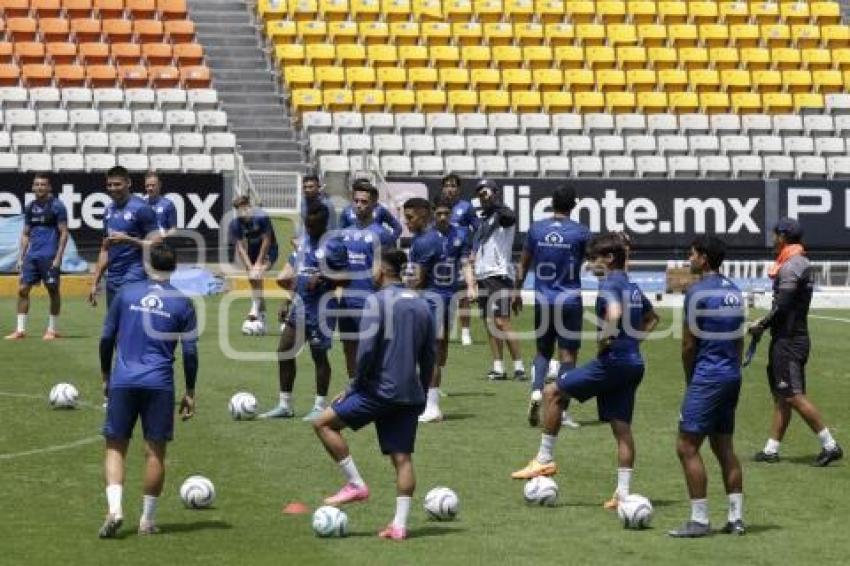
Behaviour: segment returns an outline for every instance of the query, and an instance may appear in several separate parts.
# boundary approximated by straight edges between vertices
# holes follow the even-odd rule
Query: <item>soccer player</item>
[[[387,229],[375,221],[374,208],[377,202],[378,190],[368,182],[354,181],[352,209],[356,212],[356,223],[341,231],[343,243],[348,253],[349,283],[345,288],[338,304],[341,310],[338,317],[338,326],[346,360],[346,369],[350,380],[354,375],[358,346],[361,312],[368,296],[377,290],[372,274],[373,262],[381,251],[394,247],[395,238]]]
[[[327,230],[336,230],[337,218],[335,208],[329,196],[322,191],[322,186],[319,177],[314,174],[303,175],[302,182],[302,193],[301,212],[300,212],[302,223],[306,223],[308,211],[313,205],[318,204],[327,208],[329,219],[327,223]]]
[[[843,452],[826,426],[818,409],[806,396],[806,379],[805,368],[811,348],[807,320],[814,284],[811,266],[802,244],[803,231],[798,221],[790,218],[779,219],[774,229],[774,247],[777,254],[776,262],[768,274],[773,280],[773,302],[771,310],[765,317],[751,325],[748,332],[755,338],[759,338],[765,330],[770,329],[771,337],[767,370],[768,382],[774,401],[771,435],[762,451],[755,455],[755,461],[773,463],[779,461],[779,448],[790,421],[792,408],[802,417],[821,442],[822,449],[812,465],[825,466],[843,457]]]
[[[516,215],[512,210],[501,204],[497,186],[491,180],[481,180],[477,186],[477,195],[482,205],[482,221],[473,237],[472,258],[477,286],[476,294],[485,324],[494,364],[488,375],[489,380],[506,380],[506,374],[503,359],[503,348],[506,341],[514,362],[514,379],[525,380],[526,376],[519,343],[513,331],[510,321],[512,302],[510,295],[513,289],[514,267],[512,261],[512,249],[516,226]],[[513,308],[518,311],[519,303],[514,300]]]
[[[331,347],[335,318],[324,316],[323,299],[327,301],[341,280],[334,275],[346,271],[348,266],[347,251],[337,236],[326,237],[329,209],[316,201],[307,209],[304,234],[299,238],[297,247],[278,277],[277,282],[283,288],[295,293],[292,299],[284,299],[279,312],[282,330],[278,348],[279,394],[279,404],[272,410],[260,415],[261,418],[290,418],[294,416],[292,393],[296,374],[295,357],[301,350],[306,340],[315,366],[316,396],[313,407],[303,420],[312,421],[324,410],[331,377],[331,367],[328,357],[328,351]]]
[[[454,174],[444,176],[441,182],[442,197],[448,200],[451,207],[451,224],[457,228],[461,238],[471,240],[471,236],[478,228],[480,220],[470,202],[460,198],[460,177]],[[461,344],[465,346],[472,345],[472,339],[470,330],[469,297],[463,296],[459,300],[459,320],[461,328]]]
[[[580,270],[584,261],[585,248],[590,234],[588,228],[570,219],[569,215],[576,203],[576,192],[571,186],[563,185],[555,189],[552,199],[553,217],[533,223],[528,232],[525,245],[521,255],[515,285],[517,293],[521,292],[526,276],[530,271],[534,273],[535,289],[535,330],[537,337],[537,353],[533,363],[533,376],[531,398],[528,411],[528,421],[531,426],[539,426],[539,412],[546,375],[557,342],[561,367],[559,371],[566,371],[575,367],[579,348],[583,316]]]
[[[60,281],[60,269],[65,248],[68,240],[67,211],[63,203],[53,195],[49,174],[45,173],[36,173],[33,178],[32,189],[35,199],[26,206],[24,212],[24,227],[20,238],[17,268],[20,274],[18,293],[16,330],[4,338],[8,340],[19,340],[26,337],[26,326],[30,303],[30,293],[33,286],[43,282],[48,294],[50,302],[47,330],[43,336],[43,340],[53,340],[60,336],[57,331],[57,323],[61,308]]]
[[[735,415],[741,384],[744,317],[742,293],[731,280],[717,273],[724,259],[726,246],[721,239],[711,236],[700,236],[691,243],[689,258],[691,272],[702,277],[689,288],[685,296],[682,348],[682,360],[687,386],[680,412],[677,452],[684,470],[691,506],[691,517],[684,525],[667,533],[673,537],[702,537],[710,534],[707,494],[707,479],[705,467],[699,451],[706,436],[719,463],[729,503],[728,520],[721,532],[729,534],[745,535],[743,517],[742,469],[733,447]]]
[[[391,234],[391,242],[394,246],[402,232],[402,226],[398,219],[384,206],[378,202],[379,195],[376,188],[374,192],[373,213],[373,221]],[[354,201],[354,192],[358,190],[362,187],[374,187],[372,183],[367,179],[356,179],[352,185],[352,203],[344,208],[339,218],[339,229],[346,229],[359,223],[357,210]]]
[[[604,503],[605,508],[614,509],[629,493],[635,455],[635,448],[631,428],[636,392],[644,373],[644,362],[639,349],[640,340],[658,324],[658,318],[650,303],[636,284],[630,282],[626,273],[626,252],[622,240],[614,234],[604,234],[590,241],[587,254],[590,268],[600,280],[595,309],[599,327],[596,358],[581,367],[561,373],[556,382],[545,386],[543,404],[543,432],[538,453],[525,468],[511,474],[514,479],[528,479],[542,475],[548,476],[558,473],[553,454],[561,422],[562,411],[566,409],[571,397],[583,402],[596,396],[599,419],[609,422],[617,445],[618,462],[617,485],[614,498]]]
[[[229,225],[229,236],[235,248],[235,254],[247,271],[252,297],[251,307],[247,319],[250,321],[261,320],[264,324],[266,307],[263,295],[263,276],[277,260],[279,251],[274,228],[269,217],[262,209],[252,207],[250,199],[246,194],[235,198],[232,204],[237,213]]]
[[[368,328],[358,350],[356,374],[347,392],[342,395],[314,421],[314,428],[324,447],[339,466],[347,482],[338,493],[324,500],[328,506],[366,500],[370,493],[350,454],[348,446],[340,432],[345,428],[357,430],[374,421],[381,451],[390,457],[396,471],[397,498],[395,515],[391,523],[377,535],[383,538],[401,540],[407,538],[407,521],[415,485],[415,478],[412,458],[419,416],[423,409],[435,359],[435,325],[428,304],[415,291],[405,288],[399,279],[407,259],[401,250],[391,250],[382,254],[376,272],[376,278],[381,290],[371,296],[364,317],[364,331]]]
[[[431,308],[435,320],[438,351],[434,372],[427,395],[426,409],[419,418],[420,422],[436,422],[444,419],[439,404],[442,372],[447,360],[449,332],[449,326],[452,319],[452,304],[462,276],[466,283],[467,293],[474,293],[474,280],[468,263],[469,245],[463,238],[460,230],[451,224],[451,204],[445,199],[438,200],[435,211],[438,222],[432,225],[431,202],[421,198],[411,198],[404,203],[404,214],[409,229],[413,236],[410,247],[408,268],[412,287],[424,291],[423,295]]]
[[[147,203],[154,211],[156,218],[157,224],[162,235],[167,236],[174,232],[177,228],[177,213],[176,208],[171,200],[162,195],[162,184],[158,174],[154,171],[150,171],[145,174],[144,185]]]
[[[114,296],[123,285],[147,279],[143,261],[143,247],[161,239],[154,211],[143,199],[130,193],[131,183],[128,171],[123,166],[117,166],[108,170],[106,175],[107,191],[112,200],[106,207],[103,220],[105,233],[98,258],[88,299],[92,306],[97,306],[97,288],[105,271],[107,277],[106,286],[107,307],[109,306]],[[106,372],[110,368],[103,368]]]
[[[164,482],[166,445],[172,439],[174,414],[174,353],[178,340],[182,345],[185,380],[185,392],[178,408],[183,421],[192,418],[195,409],[194,392],[198,369],[196,314],[192,301],[167,282],[176,265],[175,251],[163,243],[156,243],[150,246],[149,280],[125,284],[111,303],[104,325],[100,345],[101,367],[111,368],[113,349],[117,346],[118,355],[114,371],[104,373],[103,377],[109,388],[109,398],[103,431],[106,443],[104,468],[108,514],[99,532],[100,539],[116,537],[123,521],[122,500],[127,450],[137,419],[141,419],[145,448],[144,494],[138,533],[144,535],[157,533],[155,513]]]

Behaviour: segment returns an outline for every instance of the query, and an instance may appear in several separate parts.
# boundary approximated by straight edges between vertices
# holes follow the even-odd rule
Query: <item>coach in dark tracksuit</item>
[[[771,337],[767,370],[768,381],[774,400],[774,407],[771,434],[763,450],[755,455],[755,461],[773,463],[779,462],[779,448],[790,421],[792,408],[803,418],[821,442],[822,450],[812,465],[824,466],[843,457],[843,453],[826,426],[817,407],[806,397],[806,381],[805,368],[811,348],[807,320],[814,284],[811,266],[802,245],[802,228],[796,220],[783,217],[774,228],[774,248],[778,255],[776,262],[768,274],[773,280],[773,304],[769,314],[752,325],[748,331],[757,340],[766,329],[770,329]]]

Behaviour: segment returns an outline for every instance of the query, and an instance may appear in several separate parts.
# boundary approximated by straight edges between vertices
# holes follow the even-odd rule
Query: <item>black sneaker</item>
[[[118,518],[108,515],[97,536],[102,539],[113,538],[116,536],[123,522],[123,519],[119,517]]]
[[[668,531],[667,535],[676,538],[698,538],[708,536],[711,534],[711,530],[710,525],[690,520],[677,529]]]
[[[755,462],[777,463],[781,460],[778,453],[768,453],[763,450],[756,453],[753,458]]]
[[[539,401],[531,400],[529,404],[528,411],[528,422],[531,427],[537,427],[540,423],[540,408],[541,404]]]
[[[840,446],[836,444],[836,446],[832,449],[822,449],[822,450],[812,465],[818,467],[824,467],[832,462],[837,461],[843,458],[843,451]]]
[[[506,380],[507,376],[505,372],[496,372],[494,369],[487,373],[487,378],[491,381],[499,381]]]
[[[742,536],[746,534],[746,527],[741,519],[734,521],[728,521],[725,525],[721,530],[722,533],[727,534],[732,534]]]
[[[514,380],[519,381],[525,381],[528,379],[526,373],[524,369],[518,369],[514,371]]]

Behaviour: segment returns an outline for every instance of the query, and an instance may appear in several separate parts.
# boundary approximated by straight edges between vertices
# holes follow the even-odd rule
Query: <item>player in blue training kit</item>
[[[20,239],[17,269],[20,273],[18,293],[16,330],[4,338],[8,340],[20,340],[26,337],[26,325],[30,302],[30,293],[33,286],[43,282],[50,299],[50,306],[47,330],[43,336],[43,340],[52,340],[58,337],[57,322],[61,307],[60,284],[60,272],[62,260],[68,238],[67,211],[63,203],[51,194],[52,190],[49,175],[45,173],[36,173],[33,179],[32,188],[35,199],[26,205],[24,212],[24,227]]]
[[[475,284],[468,261],[471,246],[468,239],[464,239],[460,230],[450,224],[451,204],[446,200],[439,200],[436,209],[438,222],[432,225],[431,202],[421,198],[411,198],[404,203],[404,214],[409,229],[413,236],[410,247],[408,268],[411,287],[422,290],[435,318],[438,347],[437,361],[430,386],[425,410],[419,418],[420,422],[434,422],[442,420],[443,416],[439,406],[442,371],[447,359],[449,328],[453,315],[455,297],[462,275],[466,285],[465,296],[472,292]]]
[[[391,250],[382,254],[375,276],[381,289],[370,297],[364,312],[363,324],[365,335],[358,350],[356,372],[348,391],[341,396],[314,421],[315,431],[327,451],[338,464],[346,479],[346,484],[339,492],[325,500],[326,505],[335,505],[366,500],[369,496],[369,489],[357,469],[341,431],[344,427],[357,430],[374,421],[381,452],[389,456],[396,470],[397,499],[395,518],[378,536],[399,541],[407,537],[407,520],[416,483],[412,461],[419,415],[423,410],[435,360],[435,324],[427,302],[414,291],[401,286],[400,276],[407,259],[401,250]]]
[[[357,216],[356,224],[338,232],[348,253],[348,283],[338,304],[338,326],[346,360],[346,368],[349,379],[354,375],[356,358],[358,347],[361,312],[368,296],[377,290],[372,274],[373,262],[383,251],[394,247],[395,241],[392,234],[374,220],[374,208],[377,202],[378,190],[368,183],[357,181],[352,192],[353,206]]]
[[[590,234],[588,228],[570,219],[569,215],[576,203],[576,193],[572,187],[563,184],[554,191],[552,201],[553,217],[533,223],[528,232],[519,264],[515,286],[518,293],[522,291],[526,275],[530,272],[534,273],[535,293],[535,327],[537,350],[533,363],[533,375],[531,397],[528,413],[528,424],[536,427],[539,423],[539,412],[546,375],[557,343],[561,365],[559,373],[574,368],[581,343],[581,334],[583,315],[580,272],[584,259],[586,245]]]
[[[454,174],[449,174],[442,178],[441,183],[442,197],[447,200],[451,207],[450,223],[457,229],[460,238],[469,241],[471,246],[472,236],[478,228],[480,220],[469,200],[460,199],[460,177]],[[461,344],[466,346],[472,345],[472,338],[470,330],[470,300],[468,296],[463,296],[458,299],[459,319],[461,331]]]
[[[163,236],[167,236],[177,229],[177,212],[174,203],[169,199],[162,195],[162,185],[161,180],[156,172],[151,171],[145,174],[144,185],[147,204],[153,209],[160,232]]]
[[[745,531],[742,515],[742,470],[733,446],[735,415],[741,384],[741,371],[745,317],[742,293],[732,281],[718,273],[725,256],[725,243],[714,236],[701,236],[692,241],[689,257],[691,272],[702,278],[690,286],[685,296],[682,350],[682,360],[687,386],[680,412],[677,452],[683,467],[691,504],[691,517],[683,526],[668,533],[672,537],[701,537],[711,534],[707,501],[707,480],[705,466],[698,450],[707,436],[720,466],[729,503],[728,520],[722,532],[743,535]]]
[[[233,200],[233,206],[237,215],[231,220],[228,231],[231,243],[234,247],[234,254],[246,269],[252,297],[251,307],[246,321],[260,320],[265,326],[265,313],[266,309],[263,293],[263,276],[277,260],[279,251],[275,232],[270,218],[262,209],[252,207],[250,197],[242,195]]]
[[[377,202],[378,198],[378,194],[376,190],[374,197],[375,201],[373,207],[373,221],[384,229],[389,232],[392,245],[395,245],[402,232],[402,226],[398,219],[384,206]],[[339,218],[339,229],[346,229],[358,224],[358,216],[356,207],[353,201],[354,193],[360,187],[369,187],[373,186],[369,180],[365,179],[356,179],[352,185],[352,204],[344,208]]]
[[[144,477],[144,495],[138,533],[144,535],[156,533],[155,512],[164,481],[164,463],[167,442],[172,439],[175,401],[174,374],[175,349],[178,342],[182,345],[185,380],[185,392],[180,404],[180,415],[184,421],[194,416],[194,392],[198,369],[196,314],[192,301],[167,282],[176,265],[175,251],[163,243],[154,243],[150,250],[150,280],[130,283],[123,286],[111,304],[104,325],[100,345],[101,367],[111,368],[114,349],[117,345],[117,361],[112,372],[107,371],[102,375],[109,392],[103,434],[106,440],[105,461],[105,477],[108,515],[98,535],[102,538],[115,538],[123,521],[122,501],[126,454],[136,421],[140,418],[145,442],[146,467]]]
[[[322,190],[322,186],[319,177],[313,174],[309,174],[302,177],[302,197],[300,215],[302,225],[298,227],[296,237],[292,239],[293,246],[297,246],[297,238],[303,235],[304,229],[307,219],[308,210],[315,205],[320,205],[327,209],[329,219],[327,223],[327,230],[335,230],[337,226],[337,216],[335,208],[330,198]]]
[[[335,288],[344,282],[341,277],[348,269],[347,251],[338,235],[327,233],[328,209],[316,202],[307,210],[304,234],[298,240],[296,250],[292,254],[277,279],[278,285],[294,293],[291,299],[284,298],[279,312],[282,330],[278,348],[279,402],[275,408],[261,415],[261,418],[290,418],[294,416],[292,395],[296,372],[295,357],[299,354],[305,343],[309,346],[316,373],[316,397],[311,411],[304,417],[304,421],[312,421],[324,410],[331,377],[331,368],[327,353],[331,347],[335,319],[325,313],[333,306]]]
[[[107,277],[106,286],[107,307],[109,306],[114,296],[123,285],[147,279],[143,263],[143,247],[161,239],[154,211],[143,199],[130,193],[131,182],[128,171],[123,167],[117,166],[110,169],[106,174],[107,190],[112,200],[107,206],[104,215],[104,235],[88,301],[93,306],[97,305],[97,291],[100,280],[105,272]]]
[[[629,494],[635,450],[631,427],[636,392],[644,373],[644,361],[639,349],[640,340],[658,324],[658,317],[647,299],[635,283],[630,282],[626,273],[626,250],[622,238],[615,234],[604,234],[591,240],[587,253],[590,267],[600,280],[595,310],[599,326],[597,357],[581,367],[560,373],[556,383],[547,385],[544,390],[543,432],[537,456],[523,469],[511,474],[514,479],[528,479],[542,475],[553,475],[557,473],[553,450],[561,424],[561,412],[566,409],[572,397],[582,402],[596,396],[600,421],[609,421],[618,449],[618,462],[617,487],[614,497],[605,503],[605,508],[616,509],[618,503]]]

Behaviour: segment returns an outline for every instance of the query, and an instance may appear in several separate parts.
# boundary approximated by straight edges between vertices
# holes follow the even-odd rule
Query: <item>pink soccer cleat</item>
[[[377,536],[381,538],[400,541],[407,538],[407,529],[404,527],[398,527],[392,524],[390,524],[384,529],[379,532]]]
[[[14,341],[21,340],[25,338],[26,337],[26,333],[22,331],[17,331],[17,330],[4,337],[5,340]]]
[[[325,504],[335,506],[355,502],[368,500],[369,494],[369,490],[366,485],[358,486],[351,483],[347,483],[335,494],[323,500]]]

